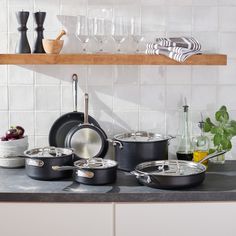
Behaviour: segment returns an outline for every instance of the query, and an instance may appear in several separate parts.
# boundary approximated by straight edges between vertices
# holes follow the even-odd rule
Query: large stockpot
[[[72,171],[68,170],[60,172],[54,171],[51,166],[60,165],[72,165],[74,156],[72,150],[67,148],[66,148],[44,147],[46,148],[37,148],[28,150],[24,152],[24,154],[26,158],[25,164],[26,172],[28,176],[34,179],[43,180],[54,180],[59,179],[66,178],[72,175]]]
[[[77,182],[88,185],[103,185],[115,182],[116,181],[117,171],[117,162],[113,160],[108,159],[96,158],[92,158],[87,160],[82,159],[74,162],[74,166],[53,166],[53,170],[60,172],[61,171],[69,170],[73,169],[73,179]]]
[[[143,131],[134,132],[126,133],[115,135],[113,140],[108,141],[112,142],[115,148],[115,158],[118,163],[118,168],[122,170],[128,171],[132,171],[139,163],[147,161],[162,160],[168,159],[168,148],[169,140],[175,137],[169,135],[167,136],[161,134],[153,133]]]

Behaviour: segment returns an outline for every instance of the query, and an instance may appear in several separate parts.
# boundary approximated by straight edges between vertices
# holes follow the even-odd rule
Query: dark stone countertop
[[[211,164],[207,172],[204,182],[200,185],[193,188],[178,190],[165,190],[155,189],[139,185],[135,177],[126,172],[118,171],[117,181],[114,185],[96,186],[83,185],[72,181],[71,179],[56,181],[42,181],[34,180],[28,177],[23,169],[8,169],[0,168],[0,201],[3,202],[176,202],[199,201],[236,201],[236,161],[228,161],[223,165],[219,165]]]

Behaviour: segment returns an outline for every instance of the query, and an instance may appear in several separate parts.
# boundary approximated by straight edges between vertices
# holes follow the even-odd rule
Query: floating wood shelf
[[[183,63],[179,63],[165,56],[159,55],[133,54],[61,54],[57,55],[39,54],[0,54],[0,64],[21,65],[29,65],[46,64],[44,65],[52,64],[50,65],[59,64],[69,64],[92,65],[227,65],[227,56],[222,54],[210,54],[194,55],[189,58]]]

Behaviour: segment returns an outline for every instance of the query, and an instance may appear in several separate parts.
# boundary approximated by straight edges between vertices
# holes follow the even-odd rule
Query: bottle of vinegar
[[[188,105],[184,105],[183,107],[182,120],[182,126],[181,135],[178,147],[176,154],[177,154],[177,159],[180,160],[192,161],[193,157],[193,150],[192,143],[190,135],[189,126],[188,110],[189,106]]]

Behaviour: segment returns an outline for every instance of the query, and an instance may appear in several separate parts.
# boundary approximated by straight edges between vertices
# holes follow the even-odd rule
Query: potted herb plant
[[[231,150],[232,146],[232,145],[231,141],[232,137],[236,136],[236,121],[234,120],[230,120],[228,111],[227,110],[226,106],[222,106],[215,114],[215,120],[213,124],[212,120],[208,117],[206,118],[204,126],[204,131],[207,132],[211,133],[213,138],[212,139],[214,147],[209,150],[209,153],[213,153],[212,152],[225,150],[227,151]],[[217,157],[212,161],[219,163],[224,163],[225,159],[225,155],[222,155]]]

